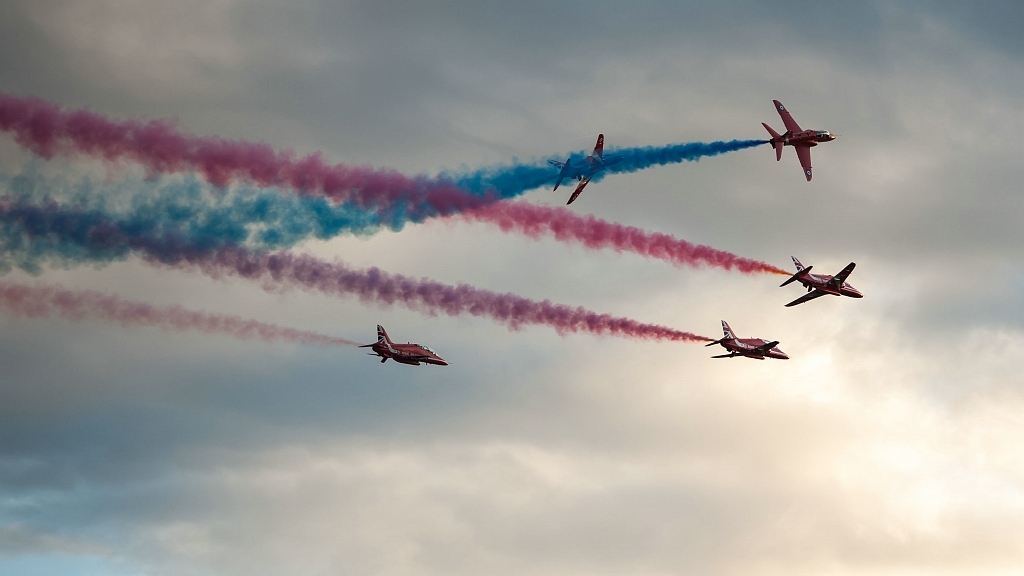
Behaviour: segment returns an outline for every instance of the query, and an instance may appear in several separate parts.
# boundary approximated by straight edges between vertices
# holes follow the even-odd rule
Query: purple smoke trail
[[[15,314],[30,317],[47,317],[56,315],[71,321],[78,321],[94,318],[116,322],[124,326],[150,326],[180,331],[194,330],[206,333],[222,334],[245,340],[259,339],[269,342],[279,341],[308,344],[359,346],[356,342],[311,331],[294,329],[240,317],[189,310],[179,306],[159,307],[144,303],[124,300],[117,296],[91,291],[75,291],[52,285],[38,284],[31,286],[0,281],[0,306]]]
[[[334,295],[357,295],[364,301],[388,305],[400,303],[411,309],[429,314],[470,315],[489,317],[514,329],[529,324],[549,325],[560,333],[580,332],[659,340],[704,341],[709,339],[694,334],[545,301],[539,302],[511,294],[502,294],[479,289],[463,284],[453,286],[426,279],[418,279],[385,273],[378,269],[354,270],[339,262],[325,262],[312,257],[283,252],[268,253],[251,251],[233,244],[195,242],[173,230],[162,230],[147,226],[126,226],[98,212],[62,208],[53,201],[37,206],[22,202],[0,201],[0,229],[8,238],[7,250],[23,268],[33,269],[48,258],[61,263],[107,262],[134,253],[155,265],[202,272],[213,277],[232,275],[261,282],[266,289],[278,290],[300,286]]]
[[[560,334],[583,332],[598,335],[608,335],[650,340],[687,341],[708,341],[712,339],[662,326],[642,323],[626,318],[597,313],[584,308],[552,303],[547,300],[539,302],[509,293],[502,294],[480,289],[464,284],[453,286],[427,279],[418,279],[384,272],[376,268],[354,270],[339,262],[325,262],[310,256],[281,252],[265,254],[253,253],[239,247],[227,247],[204,253],[181,253],[180,261],[170,264],[174,268],[195,269],[213,277],[231,275],[261,282],[265,289],[276,290],[299,287],[333,295],[356,295],[364,302],[388,305],[399,303],[412,310],[432,315],[441,314],[452,316],[464,314],[490,318],[515,330],[530,324],[551,326]]]

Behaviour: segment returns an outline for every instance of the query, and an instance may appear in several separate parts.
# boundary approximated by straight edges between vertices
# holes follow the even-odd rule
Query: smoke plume
[[[52,202],[42,206],[8,202],[0,204],[0,241],[4,242],[0,255],[0,263],[38,272],[42,263],[70,266],[123,259],[134,253],[152,264],[187,271],[199,272],[214,278],[233,276],[258,282],[264,289],[275,291],[300,288],[337,296],[355,296],[364,302],[387,306],[398,304],[421,313],[486,317],[515,329],[528,325],[546,325],[561,333],[585,333],[653,340],[706,341],[705,337],[669,328],[547,301],[536,301],[512,294],[492,292],[464,284],[450,285],[431,280],[386,273],[377,268],[353,269],[340,262],[328,262],[309,256],[283,252],[256,251],[226,243],[212,245],[193,242],[175,229],[163,230],[126,228],[94,211],[83,213],[63,208]]]
[[[197,136],[179,132],[169,120],[135,121],[113,121],[89,110],[62,110],[58,105],[36,98],[22,98],[0,93],[0,130],[11,132],[18,143],[46,159],[58,154],[80,154],[112,162],[126,160],[138,163],[154,174],[196,172],[215,185],[223,187],[236,182],[285,188],[306,194],[326,196],[337,202],[347,202],[374,212],[382,222],[419,221],[429,217],[450,215],[516,196],[554,182],[558,174],[545,160],[484,168],[467,173],[409,177],[389,169],[328,163],[319,152],[299,158],[291,151],[276,151],[267,144],[229,140],[214,136]],[[697,159],[764,144],[763,140],[736,140],[725,142],[672,144],[667,146],[609,150],[626,158],[607,172],[631,172],[654,166]]]
[[[487,222],[496,225],[505,232],[518,232],[535,239],[548,234],[560,242],[577,243],[591,249],[609,248],[619,252],[630,252],[680,265],[695,267],[714,267],[729,270],[735,269],[745,274],[762,273],[789,275],[786,271],[764,262],[738,256],[729,252],[702,245],[697,245],[664,233],[650,232],[634,227],[606,221],[590,215],[582,216],[565,208],[543,206],[522,202],[505,202],[462,213],[459,217],[469,221]]]
[[[258,339],[269,342],[285,342],[309,344],[358,346],[358,342],[310,331],[295,329],[229,315],[224,315],[186,309],[180,306],[157,307],[146,303],[124,300],[117,296],[93,291],[76,291],[53,285],[37,284],[33,286],[0,281],[0,306],[12,314],[34,318],[57,316],[72,321],[95,319],[116,322],[125,327],[148,326],[177,331],[197,331],[210,334],[221,334],[244,340]]]

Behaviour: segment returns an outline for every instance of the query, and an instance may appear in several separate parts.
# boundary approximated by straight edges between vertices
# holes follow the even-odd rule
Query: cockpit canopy
[[[434,350],[427,346],[423,345],[419,346],[424,350],[431,354],[436,355],[436,353]]]

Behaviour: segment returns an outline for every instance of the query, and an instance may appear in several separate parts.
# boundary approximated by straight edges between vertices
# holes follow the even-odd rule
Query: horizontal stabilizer
[[[740,355],[735,353],[731,353],[729,354],[712,356],[711,358],[730,358],[740,356]]]
[[[559,167],[560,169],[556,183],[553,189],[553,191],[558,189],[559,186],[565,177],[567,177],[570,167],[571,157],[563,164],[556,161],[549,161],[554,165]]]
[[[716,345],[721,344],[725,338],[718,340],[716,340],[705,345],[708,347]]]
[[[765,123],[762,124],[772,137],[770,142],[776,150],[777,161],[780,161],[783,152],[784,142],[781,135],[775,131],[768,125]]]
[[[783,287],[797,280],[806,275],[810,271],[813,266],[809,266],[800,270],[779,286]]]

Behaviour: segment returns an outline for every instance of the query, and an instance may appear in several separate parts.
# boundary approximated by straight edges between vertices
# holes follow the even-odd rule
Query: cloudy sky
[[[851,283],[867,295],[861,300],[826,298],[784,309],[801,291],[775,277],[676,267],[663,262],[509,234],[483,224],[436,220],[374,235],[305,242],[295,250],[398,273],[570,304],[717,337],[723,318],[741,335],[778,339],[791,361],[716,360],[700,345],[559,334],[541,325],[512,331],[485,318],[435,316],[305,292],[266,293],[258,284],[158,269],[131,258],[102,266],[46,266],[32,274],[14,267],[2,279],[99,290],[154,304],[175,304],[371,342],[379,322],[397,339],[427,343],[453,364],[447,368],[383,365],[351,348],[267,343],[106,323],[16,317],[0,310],[0,573],[34,575],[520,574],[903,575],[1018,574],[1024,566],[1024,206],[1020,134],[1024,133],[1024,8],[1017,2],[631,2],[334,2],[311,0],[8,0],[0,4],[0,91],[128,119],[175,118],[185,132],[256,141],[345,162],[429,175],[587,148],[602,131],[610,147],[767,137],[759,123],[782,127],[770,100],[781,99],[804,127],[836,131],[841,138],[814,150],[815,181],[805,183],[791,148],[778,163],[767,146],[606,179],[589,187],[572,209],[790,267],[791,254],[827,274],[857,261]],[[109,166],[82,158],[36,159],[0,134],[0,184],[27,174],[70,185],[83,181],[141,195],[188,175],[151,178],[132,164]],[[530,191],[527,201],[561,206],[562,189]]]

